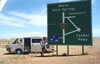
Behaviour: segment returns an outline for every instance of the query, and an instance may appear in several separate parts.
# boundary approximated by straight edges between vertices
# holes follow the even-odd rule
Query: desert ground
[[[58,55],[57,57],[55,52],[53,53],[47,53],[46,52],[45,57],[41,57],[39,53],[22,54],[21,55],[13,54],[8,54],[8,52],[6,50],[5,45],[8,44],[8,40],[5,40],[1,41],[0,46],[0,64],[100,64],[100,38],[93,38],[93,46],[85,46],[85,55],[82,55],[82,49],[81,51],[82,47],[80,46],[70,46],[69,53],[71,55],[67,56],[63,56],[63,54],[67,54],[67,46],[58,46]]]

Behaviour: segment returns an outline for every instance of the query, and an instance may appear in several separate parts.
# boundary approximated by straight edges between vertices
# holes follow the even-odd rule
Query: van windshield
[[[22,43],[22,39],[20,38],[16,39],[12,44],[18,44]]]
[[[19,39],[17,39],[11,44],[16,44],[16,41]]]

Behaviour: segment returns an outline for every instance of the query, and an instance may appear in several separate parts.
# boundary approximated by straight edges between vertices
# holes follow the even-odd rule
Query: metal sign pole
[[[56,54],[58,57],[58,45],[56,45]]]
[[[69,55],[69,45],[67,45],[67,55]]]
[[[84,55],[84,45],[82,45],[82,55]]]

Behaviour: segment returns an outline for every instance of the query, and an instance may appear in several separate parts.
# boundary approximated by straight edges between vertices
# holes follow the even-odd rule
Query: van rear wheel
[[[16,54],[22,54],[22,50],[21,49],[17,49],[16,52]]]

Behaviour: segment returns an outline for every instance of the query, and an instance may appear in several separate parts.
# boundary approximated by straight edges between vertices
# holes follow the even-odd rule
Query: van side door
[[[31,41],[31,52],[41,52],[42,50],[41,51],[40,41],[43,39],[38,39],[32,38]]]

